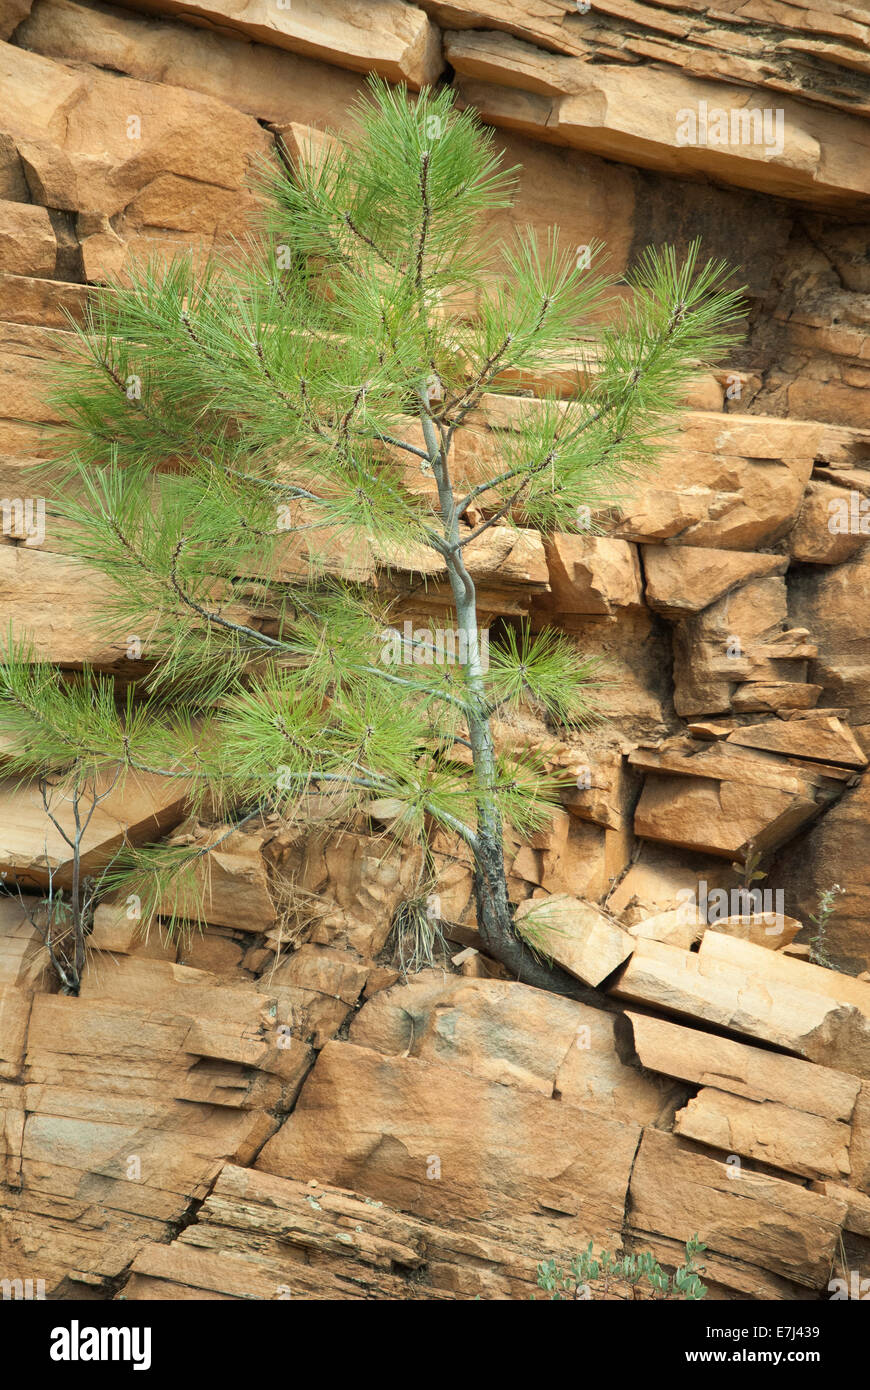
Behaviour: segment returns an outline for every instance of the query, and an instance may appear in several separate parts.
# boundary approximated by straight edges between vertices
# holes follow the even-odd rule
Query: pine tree
[[[352,140],[326,142],[297,166],[264,169],[262,224],[229,255],[135,265],[125,282],[95,294],[74,355],[55,384],[54,399],[67,425],[52,477],[75,556],[111,579],[117,596],[104,615],[112,634],[140,633],[150,662],[119,703],[107,675],[64,676],[10,636],[0,674],[0,730],[17,738],[14,768],[63,778],[152,770],[188,781],[192,807],[241,825],[273,812],[303,821],[310,794],[330,792],[350,819],[372,798],[394,798],[405,832],[439,826],[463,839],[472,857],[479,929],[486,948],[520,979],[561,986],[513,931],[504,860],[504,825],[525,833],[540,825],[559,789],[533,755],[496,752],[492,718],[529,700],[558,727],[582,725],[595,705],[596,665],[562,634],[511,628],[485,652],[467,548],[495,524],[564,531],[605,508],[656,459],[694,372],[727,348],[742,310],[723,263],[702,264],[695,244],[680,264],[672,250],[646,253],[624,287],[599,272],[600,246],[583,255],[528,230],[509,245],[494,244],[490,216],[511,204],[514,181],[473,112],[456,110],[450,89],[425,91],[415,100],[377,80],[357,110]],[[388,641],[394,614],[370,589],[340,576],[330,557],[436,562],[449,581],[460,660],[444,662],[438,627],[413,635],[413,661],[398,664]],[[570,403],[551,395],[527,402],[511,430],[483,432],[478,419],[485,394],[512,391],[518,375],[540,380],[554,360],[576,351],[579,336],[595,340],[594,357]],[[140,894],[146,916],[187,899],[180,885],[205,851],[159,844],[131,851],[110,881]],[[476,463],[456,458],[463,435],[480,445]]]

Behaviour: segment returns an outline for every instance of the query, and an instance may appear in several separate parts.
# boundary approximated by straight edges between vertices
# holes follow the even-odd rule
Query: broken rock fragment
[[[588,985],[597,986],[631,955],[634,945],[631,937],[612,919],[592,904],[566,895],[556,895],[542,900],[531,900],[518,906],[515,918],[520,934],[569,972]]]

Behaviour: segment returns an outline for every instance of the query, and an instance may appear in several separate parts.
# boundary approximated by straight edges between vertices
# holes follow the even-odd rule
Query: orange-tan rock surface
[[[33,490],[27,465],[51,452],[56,422],[45,384],[92,292],[143,254],[219,250],[244,231],[256,206],[250,178],[261,159],[298,160],[331,129],[341,136],[368,72],[411,88],[443,80],[485,117],[519,176],[515,207],[491,216],[493,238],[556,222],[568,248],[605,241],[617,277],[647,244],[702,245],[739,267],[750,309],[746,344],[695,382],[657,469],[568,533],[546,536],[520,523],[492,527],[466,552],[487,622],[554,626],[607,662],[609,723],[565,738],[530,714],[496,729],[499,748],[541,746],[567,783],[548,826],[507,850],[510,891],[528,938],[587,990],[585,1003],[520,986],[486,956],[476,929],[468,854],[446,834],[433,839],[432,864],[445,946],[435,965],[403,977],[390,934],[398,908],[420,889],[423,849],[393,836],[394,807],[375,803],[342,830],[315,806],[305,835],[272,822],[226,838],[199,884],[207,931],[143,936],[125,901],[97,907],[81,997],[58,995],[41,935],[38,894],[48,871],[66,885],[69,846],[45,820],[38,789],[0,783],[0,873],[24,895],[0,896],[0,1279],[43,1278],[55,1299],[528,1299],[539,1259],[567,1261],[590,1241],[679,1264],[686,1239],[701,1234],[711,1297],[780,1300],[824,1298],[843,1251],[870,1276],[870,983],[870,812],[865,771],[870,750],[870,261],[870,30],[865,12],[847,4],[748,0],[738,6],[598,0],[586,10],[545,0],[295,0],[282,7],[256,0],[3,0],[0,20],[0,619],[32,637],[38,659],[126,673],[130,639],[102,627],[103,582],[70,560],[49,498],[42,538],[22,527],[17,503]],[[228,828],[191,822],[183,788],[166,778],[133,776],[101,806],[86,839],[86,870],[105,864],[124,840],[200,843]],[[576,387],[597,370],[589,336],[536,375],[517,373],[483,404],[457,466],[470,479],[544,392],[570,413]],[[450,595],[430,555],[347,549],[324,538],[330,570],[392,599],[402,620],[443,613]],[[750,911],[740,897],[745,863],[761,851],[765,875]],[[286,576],[308,566],[308,550],[287,547]],[[819,894],[836,887],[831,918],[819,932]]]

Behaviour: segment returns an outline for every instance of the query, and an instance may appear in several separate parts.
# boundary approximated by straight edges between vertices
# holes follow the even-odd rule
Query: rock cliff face
[[[870,26],[866,9],[836,1],[428,0],[291,0],[140,0],[120,8],[67,0],[0,0],[0,617],[33,635],[39,656],[72,667],[90,661],[125,678],[127,654],[99,634],[100,583],[67,557],[50,505],[39,544],[13,506],[32,488],[26,466],[51,453],[54,420],[41,369],[61,354],[90,291],[144,251],[224,246],[250,213],[249,174],[281,138],[291,159],[328,127],[340,133],[368,72],[411,87],[445,81],[482,114],[522,172],[517,205],[492,221],[560,225],[569,244],[607,243],[612,271],[625,270],[648,243],[703,244],[739,267],[752,304],[747,345],[697,385],[661,468],[596,537],[492,528],[468,552],[487,616],[557,625],[607,658],[617,683],[607,726],[561,743],[534,719],[498,730],[503,742],[547,742],[552,760],[578,781],[546,832],[510,847],[510,882],[521,915],[543,911],[558,927],[554,954],[591,989],[585,1005],[510,982],[478,951],[467,861],[447,838],[434,844],[442,913],[458,964],[399,978],[385,951],[394,911],[418,881],[420,848],[394,839],[384,804],[341,834],[317,824],[303,837],[276,824],[225,840],[204,889],[208,932],[173,944],[139,938],[121,903],[98,908],[81,998],[57,995],[37,935],[14,901],[0,900],[0,1279],[41,1279],[57,1298],[440,1299],[529,1297],[537,1261],[595,1247],[649,1249],[672,1265],[694,1231],[708,1244],[706,1281],[716,1298],[802,1299],[823,1296],[841,1261],[870,1273],[870,892],[870,551],[870,255]],[[202,837],[176,785],[145,777],[102,806],[87,839],[88,863],[103,863],[121,838]],[[39,797],[0,779],[0,868],[12,876],[68,869],[63,837],[46,840]],[[393,585],[408,614],[420,612],[413,557],[334,555],[332,564],[358,582]],[[542,384],[558,387],[570,411],[574,363],[485,404],[478,438],[508,430]],[[751,843],[764,854],[770,895],[745,913],[735,869]],[[809,915],[834,883],[842,887],[826,937],[835,971],[811,962]],[[433,571],[425,600],[437,612],[445,591]]]

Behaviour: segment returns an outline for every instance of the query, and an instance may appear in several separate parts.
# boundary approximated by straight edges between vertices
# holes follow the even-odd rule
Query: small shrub
[[[820,893],[817,914],[810,914],[810,921],[816,926],[816,931],[809,941],[811,962],[830,970],[834,968],[828,952],[827,927],[835,909],[835,902],[837,895],[846,892],[838,883]]]
[[[707,1248],[695,1234],[686,1244],[686,1262],[669,1278],[650,1251],[618,1258],[603,1250],[595,1258],[591,1240],[585,1251],[573,1259],[567,1272],[553,1260],[542,1262],[538,1265],[537,1280],[539,1287],[550,1293],[551,1301],[588,1300],[595,1296],[590,1286],[600,1282],[599,1296],[606,1298],[612,1284],[617,1281],[630,1284],[633,1298],[640,1297],[639,1286],[644,1279],[652,1289],[649,1298],[663,1300],[679,1298],[693,1301],[703,1299],[708,1290],[700,1281],[699,1275],[705,1268],[697,1262],[697,1256]]]
[[[403,980],[422,969],[435,968],[449,957],[449,945],[443,933],[441,922],[436,910],[437,896],[429,890],[421,889],[417,894],[402,901],[395,912],[392,923],[391,937],[395,950],[395,960]]]

